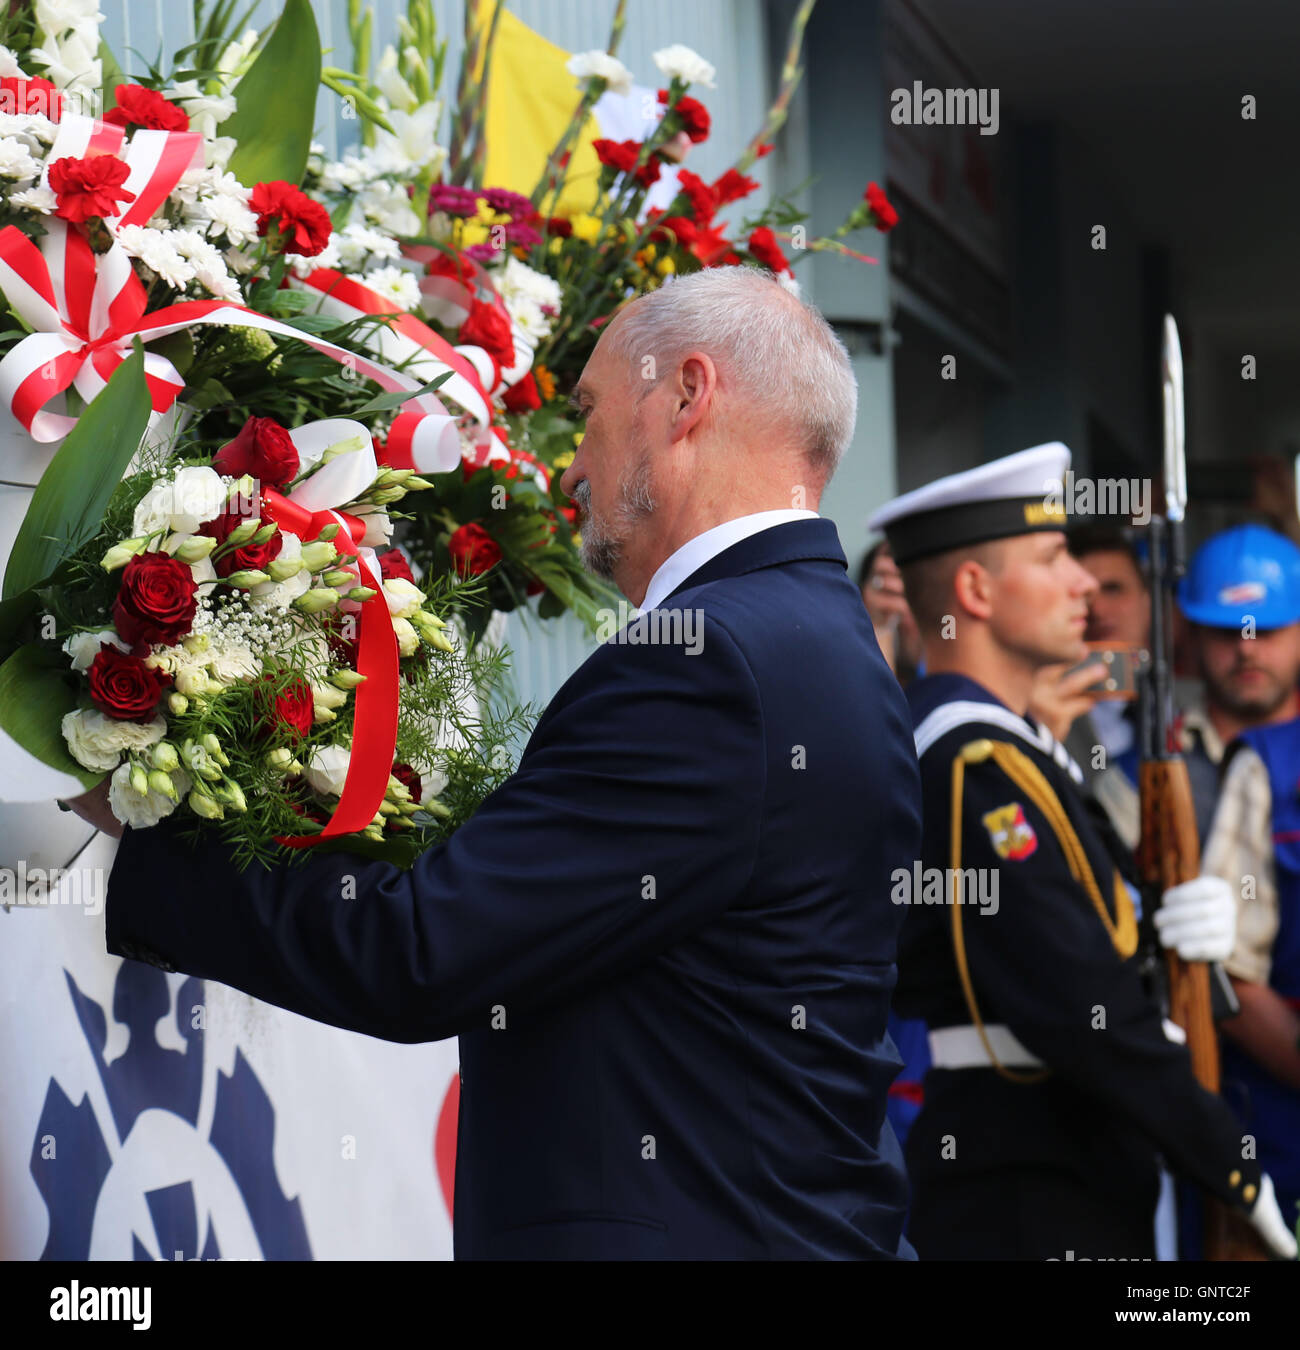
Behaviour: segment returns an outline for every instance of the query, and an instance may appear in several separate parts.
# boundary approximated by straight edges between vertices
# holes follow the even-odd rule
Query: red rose
[[[757,181],[740,173],[731,167],[712,184],[712,191],[719,206],[744,198],[757,189],[759,185]]]
[[[503,397],[504,406],[511,412],[521,414],[538,409],[543,405],[533,373],[529,371],[523,378],[506,391]]]
[[[52,121],[58,121],[61,117],[63,106],[62,95],[50,81],[37,77],[22,78],[14,77],[5,77],[0,80],[0,113],[31,116],[44,115]]]
[[[394,548],[381,553],[377,554],[382,580],[402,579],[414,584],[415,580],[411,569],[404,554],[398,549]]]
[[[499,545],[481,525],[471,522],[457,529],[449,539],[448,548],[453,564],[457,571],[471,575],[478,575],[486,571],[500,561],[502,555]]]
[[[419,802],[423,793],[421,775],[411,766],[403,762],[395,762],[392,767],[391,774],[408,789],[414,802]]]
[[[688,199],[694,219],[700,226],[705,226],[712,220],[719,203],[714,190],[701,178],[690,170],[682,168],[678,173],[678,188]]]
[[[748,251],[766,267],[775,272],[790,272],[789,264],[777,242],[774,232],[769,227],[759,227],[752,232],[747,243]]]
[[[470,314],[460,328],[459,336],[461,344],[481,346],[505,369],[514,365],[516,356],[509,318],[493,305],[474,299],[471,305]]]
[[[270,561],[279,555],[282,545],[282,533],[278,530],[263,544],[246,544],[214,558],[214,566],[219,576],[225,577],[236,571],[262,569]],[[217,539],[219,548],[233,531],[250,518],[250,514],[241,513],[238,509],[227,511],[200,526],[199,533]]]
[[[113,621],[118,634],[132,646],[141,641],[152,644],[172,645],[188,633],[196,611],[196,588],[190,566],[162,552],[145,552],[134,557],[126,564],[113,607]]]
[[[119,203],[134,201],[136,195],[122,186],[129,174],[128,165],[111,154],[96,154],[82,158],[63,157],[50,164],[48,182],[58,199],[55,214],[73,223],[83,223],[93,217],[112,217],[120,211]]]
[[[111,718],[148,723],[153,717],[158,703],[171,677],[146,665],[142,659],[120,651],[114,646],[103,644],[88,670],[89,692],[94,705]]]
[[[302,736],[308,735],[312,729],[314,718],[314,704],[310,685],[304,680],[300,678],[290,681],[275,697],[267,712],[268,729],[273,730],[282,725],[290,728]],[[267,675],[268,680],[274,677]]]
[[[248,418],[237,437],[222,447],[214,457],[213,466],[218,473],[238,478],[248,474],[268,485],[279,487],[287,483],[298,474],[300,466],[298,453],[288,431],[272,418],[252,416]]]
[[[116,106],[103,114],[102,121],[118,126],[183,132],[189,130],[189,118],[184,110],[155,91],[136,84],[118,85],[115,91]]]
[[[707,139],[711,128],[711,117],[706,107],[696,99],[683,95],[672,110],[680,119],[682,129],[693,143],[702,143]],[[670,101],[669,91],[661,88],[658,92],[658,98],[661,104],[668,105]]]
[[[265,236],[274,225],[283,252],[308,257],[317,255],[327,246],[332,230],[329,214],[322,205],[313,200],[292,184],[281,180],[257,183],[251,194],[248,204],[259,216],[259,235]]]
[[[873,181],[867,185],[864,196],[871,210],[876,228],[885,233],[892,229],[900,221],[897,212],[888,199],[884,191]]]

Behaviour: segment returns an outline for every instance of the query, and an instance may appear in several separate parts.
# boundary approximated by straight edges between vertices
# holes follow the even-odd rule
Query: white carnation
[[[175,810],[179,802],[149,787],[143,796],[131,786],[131,763],[125,762],[118,767],[111,777],[109,791],[109,807],[119,821],[133,829],[151,828]],[[171,772],[170,777],[178,799],[183,799],[193,785],[193,781],[185,771],[179,768]]]
[[[366,261],[395,261],[401,256],[400,247],[393,237],[359,223],[353,223],[346,226],[342,232],[332,237],[337,241],[338,263],[345,271],[354,272],[363,271]]]
[[[249,208],[246,201],[232,194],[218,193],[198,203],[199,210],[209,224],[208,234],[223,234],[230,244],[236,246],[251,242],[257,238],[258,223],[256,213]]]
[[[21,139],[11,136],[0,137],[0,176],[17,180],[34,178],[40,174],[42,165],[32,154],[26,143]]]
[[[12,206],[40,214],[52,214],[57,206],[57,196],[49,187],[35,186],[10,195],[9,201]]]
[[[566,64],[566,70],[579,80],[594,78],[604,79],[610,91],[624,96],[631,92],[633,73],[620,61],[603,50],[596,49],[573,55]]]
[[[405,311],[411,311],[419,306],[421,298],[418,280],[412,273],[399,267],[389,265],[366,273],[362,279],[363,284]]]
[[[163,738],[167,725],[161,716],[146,724],[112,718],[95,709],[83,709],[66,713],[61,724],[62,734],[72,756],[86,768],[99,771],[111,770],[117,766],[122,752],[147,748]]]
[[[655,52],[652,59],[659,70],[668,79],[679,79],[688,84],[698,84],[706,88],[714,88],[715,67],[692,49],[682,44],[674,44]]]

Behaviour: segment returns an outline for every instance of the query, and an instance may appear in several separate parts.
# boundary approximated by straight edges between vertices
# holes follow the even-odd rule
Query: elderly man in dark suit
[[[641,641],[609,640],[566,682],[538,723],[516,772],[447,844],[427,852],[410,871],[346,855],[318,855],[301,868],[237,872],[219,842],[189,849],[171,824],[125,833],[108,891],[109,950],[216,980],[312,1018],[397,1042],[460,1036],[462,1078],[454,1237],[458,1258],[904,1258],[905,1175],[884,1107],[898,1061],[885,1030],[902,909],[891,902],[892,876],[919,856],[919,778],[904,700],[881,656],[833,526],[812,509],[852,433],[857,393],[846,353],[822,317],[766,274],[740,267],[702,271],[631,303],[606,329],[574,392],[587,432],[562,484],[583,508],[585,559],[643,609]]]

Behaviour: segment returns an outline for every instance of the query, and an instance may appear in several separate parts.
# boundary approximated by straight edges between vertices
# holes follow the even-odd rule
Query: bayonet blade
[[[1164,317],[1162,355],[1162,390],[1164,453],[1164,474],[1167,519],[1176,523],[1184,519],[1187,497],[1186,478],[1183,363],[1177,325],[1171,314]]]

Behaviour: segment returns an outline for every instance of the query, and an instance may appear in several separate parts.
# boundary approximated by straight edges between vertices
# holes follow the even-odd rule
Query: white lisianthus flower
[[[9,198],[10,204],[18,209],[40,214],[52,214],[57,206],[57,196],[49,187],[35,186],[12,194]]]
[[[692,49],[682,44],[674,44],[655,52],[652,59],[659,70],[668,79],[678,78],[688,84],[698,84],[706,88],[714,89],[715,67]]]
[[[87,671],[99,652],[102,645],[111,645],[124,652],[129,651],[129,644],[125,643],[113,630],[105,629],[97,633],[81,632],[70,635],[63,644],[62,650],[72,658],[72,670],[79,672]]]
[[[566,70],[578,80],[600,78],[605,80],[610,91],[622,95],[630,94],[634,75],[623,63],[603,50],[595,49],[573,55],[566,64]]]
[[[392,540],[393,525],[386,508],[368,503],[362,503],[351,507],[351,513],[365,520],[366,528],[361,544],[369,548],[387,547]]]
[[[383,590],[390,614],[395,618],[406,619],[418,609],[427,598],[424,592],[404,578],[391,578],[383,581]]]
[[[418,633],[407,618],[393,618],[392,622],[400,656],[407,657],[414,655],[420,648],[420,639]]]
[[[363,284],[405,311],[412,311],[420,305],[421,297],[418,280],[414,274],[400,267],[389,265],[369,271],[361,279]]]
[[[305,766],[304,775],[310,786],[316,791],[326,795],[341,795],[350,764],[350,750],[340,745],[327,745],[315,749]]]
[[[70,753],[85,768],[100,771],[116,768],[124,751],[145,749],[163,738],[167,725],[161,716],[146,724],[111,718],[96,709],[82,709],[68,712],[62,720],[61,731]]]
[[[40,174],[42,165],[32,154],[27,144],[22,140],[12,136],[0,137],[0,176],[17,180],[36,178]]]
[[[282,582],[268,581],[256,586],[249,592],[254,608],[287,611],[292,601],[310,589],[313,575],[304,568]],[[285,563],[301,558],[302,542],[299,536],[283,529],[280,533],[281,547],[275,561]]]
[[[193,786],[193,780],[183,769],[177,768],[171,772],[170,777],[176,793],[176,801],[151,787],[142,796],[131,785],[131,763],[125,762],[118,767],[111,777],[109,789],[109,805],[114,815],[121,823],[134,829],[151,828],[173,812]]]

